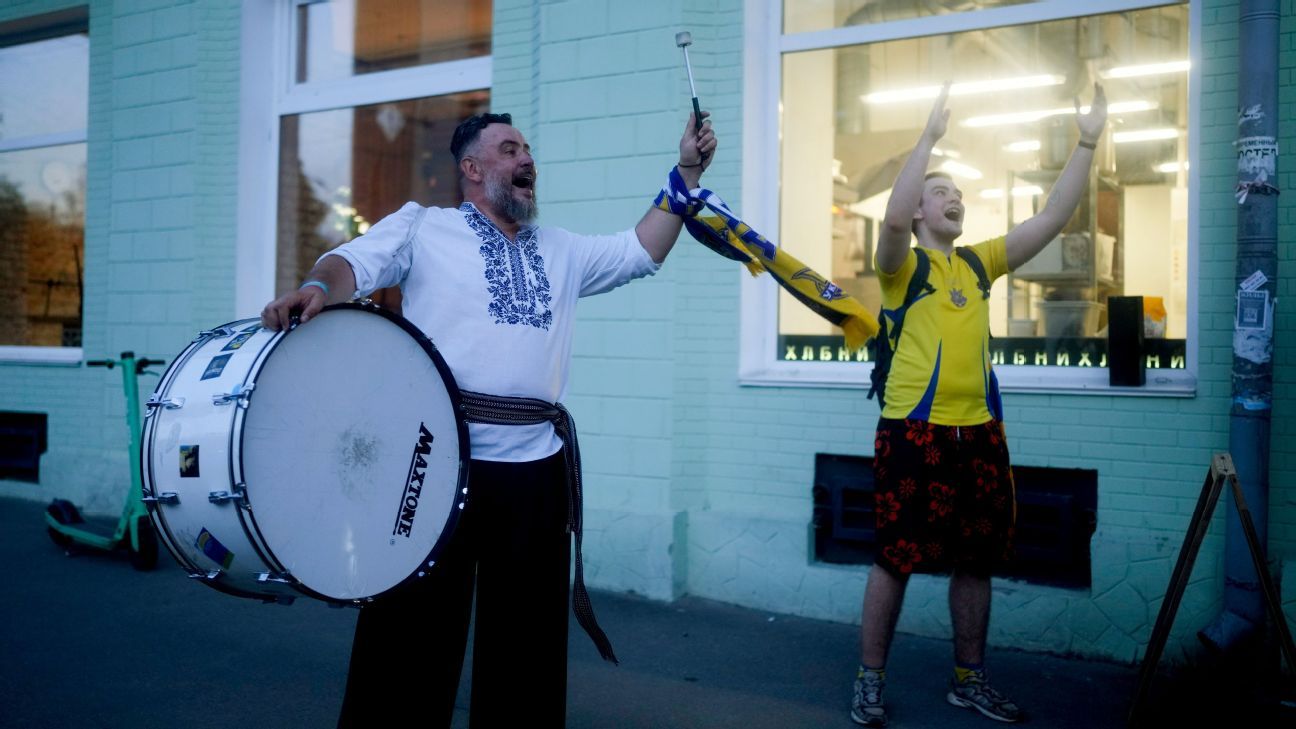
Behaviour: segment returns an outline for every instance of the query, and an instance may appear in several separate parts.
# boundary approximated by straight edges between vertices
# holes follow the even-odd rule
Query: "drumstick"
[[[688,76],[695,120],[695,129],[700,132],[702,128],[703,119],[697,94],[687,48],[692,44],[691,33],[686,31],[676,33],[675,38],[676,45],[683,50],[684,59]],[[700,152],[700,161],[705,161],[707,155]]]

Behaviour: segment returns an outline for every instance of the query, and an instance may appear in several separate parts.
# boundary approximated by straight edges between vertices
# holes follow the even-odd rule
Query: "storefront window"
[[[492,2],[475,0],[334,0],[301,4],[296,11],[299,38],[295,80],[300,83],[338,80],[353,76],[488,55],[491,43]]]
[[[89,42],[85,32],[0,47],[0,285],[10,294],[0,299],[0,346],[41,347],[81,347],[82,317],[86,175],[86,134]]]
[[[1040,0],[787,0],[784,4],[784,33],[805,32],[860,25],[864,25],[1031,3]]]
[[[967,210],[962,245],[1003,235],[1039,210],[1077,141],[1073,99],[1091,100],[1094,82],[1103,83],[1110,103],[1109,128],[1099,146],[1087,194],[1064,231],[1035,258],[995,284],[991,298],[992,356],[997,366],[1105,367],[1108,299],[1114,296],[1143,296],[1148,368],[1184,369],[1188,308],[1188,5],[1181,5],[784,54],[782,58],[780,243],[876,312],[881,300],[873,262],[874,246],[892,183],[921,132],[940,83],[952,80],[950,129],[932,157],[932,167],[949,173],[961,189]],[[780,295],[776,359],[866,362],[867,354],[843,350],[840,335],[786,295]],[[834,23],[840,25],[872,8],[918,7],[916,2],[837,2]],[[788,0],[787,22],[799,11],[830,4]],[[921,6],[999,5],[1008,3],[926,3]]]
[[[281,144],[278,267],[277,294],[295,288],[321,254],[365,232],[370,225],[410,201],[423,205],[456,206],[460,203],[456,167],[448,148],[454,129],[462,119],[487,109],[489,92],[479,91],[281,117]]]
[[[455,206],[460,202],[456,166],[449,150],[452,132],[464,118],[488,110],[493,3],[470,0],[297,0],[290,26],[296,60],[292,72],[295,84],[281,101],[277,119],[279,159],[275,275],[276,296],[296,287],[321,254],[364,233],[370,225],[411,201],[424,205]],[[391,288],[373,294],[376,302],[399,312],[400,290]]]

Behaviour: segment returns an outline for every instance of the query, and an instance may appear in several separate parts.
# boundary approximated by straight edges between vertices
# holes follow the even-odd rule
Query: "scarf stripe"
[[[875,317],[839,287],[772,243],[736,216],[718,195],[704,188],[688,189],[678,171],[673,168],[666,184],[653,204],[660,209],[683,217],[685,227],[696,240],[719,255],[743,263],[754,276],[766,271],[798,301],[843,331],[847,347],[853,350],[861,347],[879,331]],[[712,214],[701,215],[704,209]]]

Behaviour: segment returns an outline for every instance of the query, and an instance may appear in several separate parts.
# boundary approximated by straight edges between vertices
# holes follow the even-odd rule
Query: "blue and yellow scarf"
[[[689,190],[677,170],[673,168],[666,186],[653,204],[660,209],[683,217],[685,227],[696,240],[722,256],[743,263],[754,276],[766,272],[797,300],[834,325],[842,328],[847,348],[854,349],[861,347],[879,331],[876,317],[839,287],[772,243],[736,216],[718,195],[706,189]]]

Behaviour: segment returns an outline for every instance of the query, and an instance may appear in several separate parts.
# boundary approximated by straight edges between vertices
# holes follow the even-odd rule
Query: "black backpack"
[[[928,283],[931,265],[929,255],[915,250],[916,266],[910,280],[901,306],[894,310],[881,309],[878,316],[879,332],[870,342],[870,348],[875,364],[870,376],[871,386],[867,397],[871,399],[876,395],[880,407],[885,408],[885,387],[895,350],[899,343],[905,316],[910,307],[920,299],[935,292],[935,288]],[[982,261],[969,247],[956,247],[954,252],[963,259],[976,274],[983,299],[989,298],[991,285]],[[888,318],[893,323],[889,327]]]

